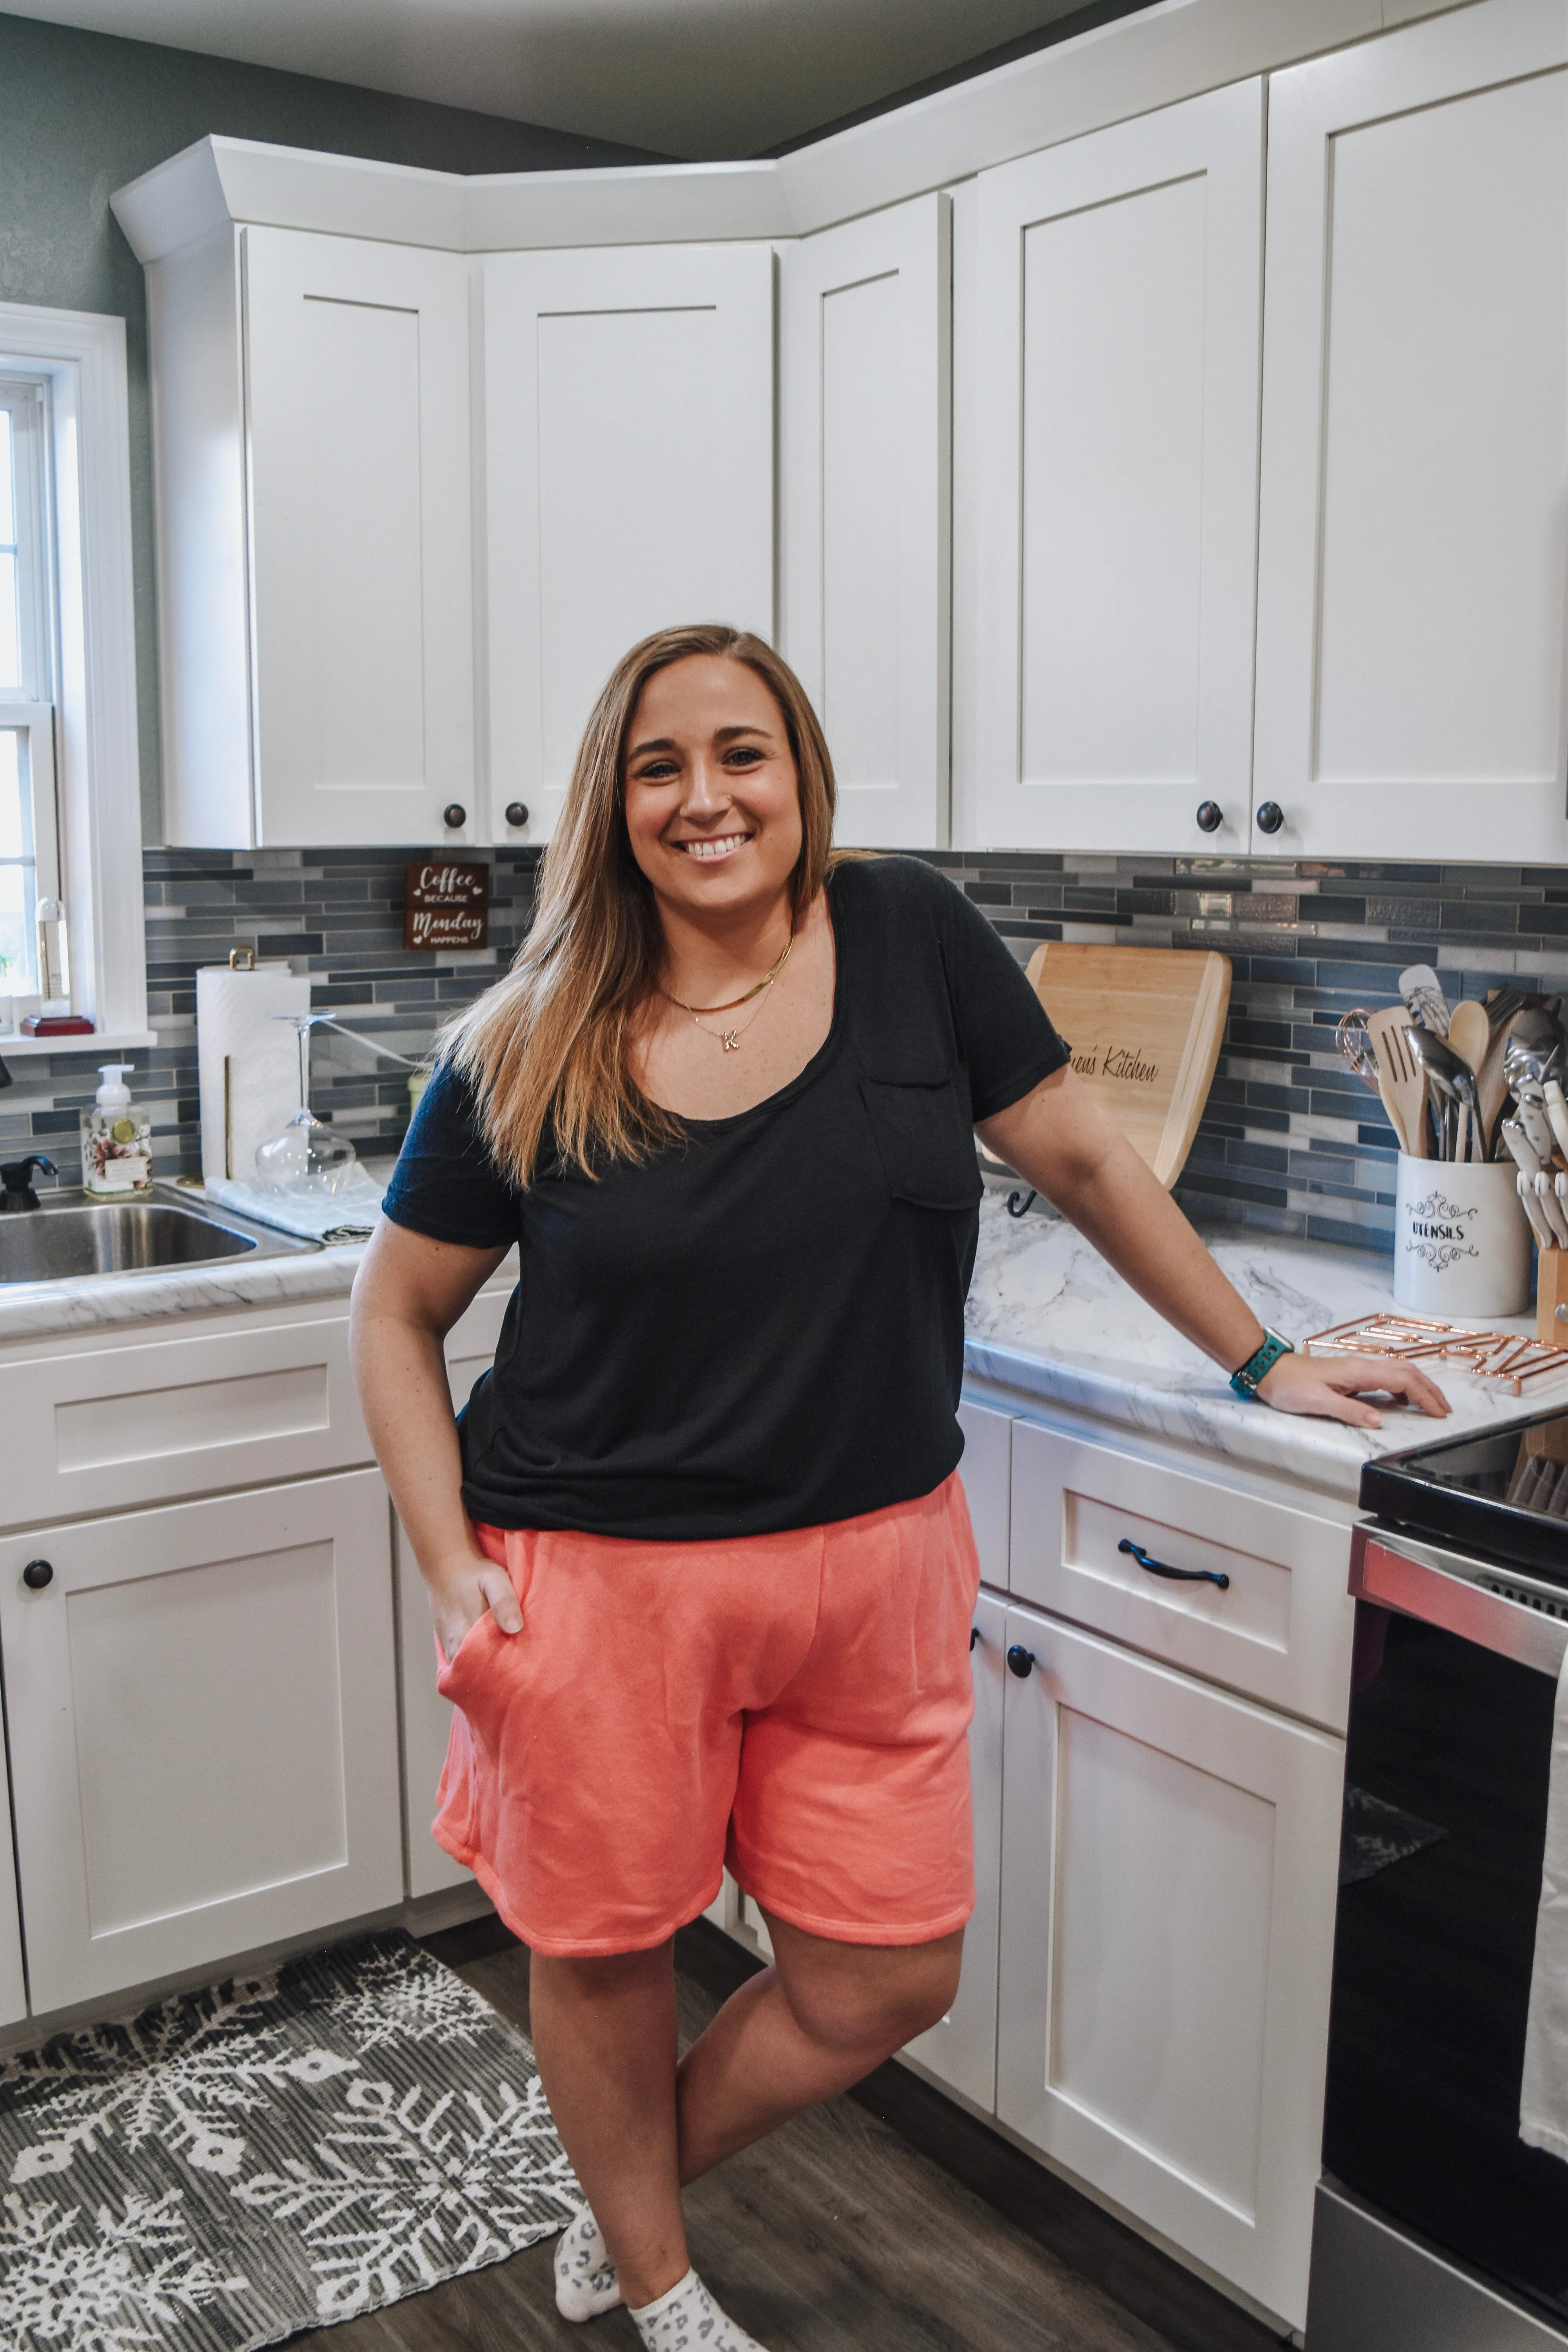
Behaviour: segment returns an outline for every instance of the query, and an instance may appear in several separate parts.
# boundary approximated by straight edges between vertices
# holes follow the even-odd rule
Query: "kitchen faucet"
[[[33,1170],[37,1169],[58,1178],[58,1171],[54,1162],[46,1156],[33,1153],[16,1161],[0,1166],[0,1213],[14,1213],[38,1210],[41,1205],[31,1181]]]

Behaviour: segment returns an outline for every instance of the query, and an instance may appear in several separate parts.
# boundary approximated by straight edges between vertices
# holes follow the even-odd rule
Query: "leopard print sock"
[[[617,2305],[623,2301],[616,2273],[595,2218],[585,2207],[558,2240],[554,2256],[555,2294],[558,2311],[569,2321],[584,2322]]]
[[[721,2311],[692,2268],[679,2283],[653,2304],[629,2310],[647,2352],[764,2352],[764,2348]]]

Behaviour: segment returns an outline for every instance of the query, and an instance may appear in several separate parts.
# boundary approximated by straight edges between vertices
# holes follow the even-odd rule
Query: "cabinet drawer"
[[[1049,1430],[1017,1422],[1013,1433],[1010,1572],[1014,1594],[1184,1668],[1336,1731],[1344,1730],[1354,1608],[1348,1594],[1349,1530],[1337,1523]],[[1163,1576],[1122,1545],[1135,1545],[1152,1564],[1229,1580],[1225,1586]]]
[[[115,1348],[0,1366],[0,1425],[6,1433],[7,1470],[4,1522],[12,1526],[344,1467],[367,1461],[372,1454],[349,1370],[346,1317]]]

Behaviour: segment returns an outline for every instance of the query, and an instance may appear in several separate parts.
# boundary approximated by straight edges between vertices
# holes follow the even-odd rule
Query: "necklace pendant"
[[[739,1049],[740,1039],[736,1031],[731,1029],[721,1032],[721,1040],[723,1051],[727,1053]]]

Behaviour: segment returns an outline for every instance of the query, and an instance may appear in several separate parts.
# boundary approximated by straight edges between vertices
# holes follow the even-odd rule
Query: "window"
[[[68,998],[71,1012],[94,1024],[91,1036],[6,1036],[3,1058],[66,1050],[89,1054],[156,1044],[148,1024],[143,927],[125,335],[119,317],[0,302],[0,997]]]
[[[65,974],[38,969],[38,913],[57,899],[59,887],[54,752],[54,689],[57,631],[50,520],[55,508],[49,483],[49,388],[47,378],[0,374],[0,996],[58,995],[69,982]]]

